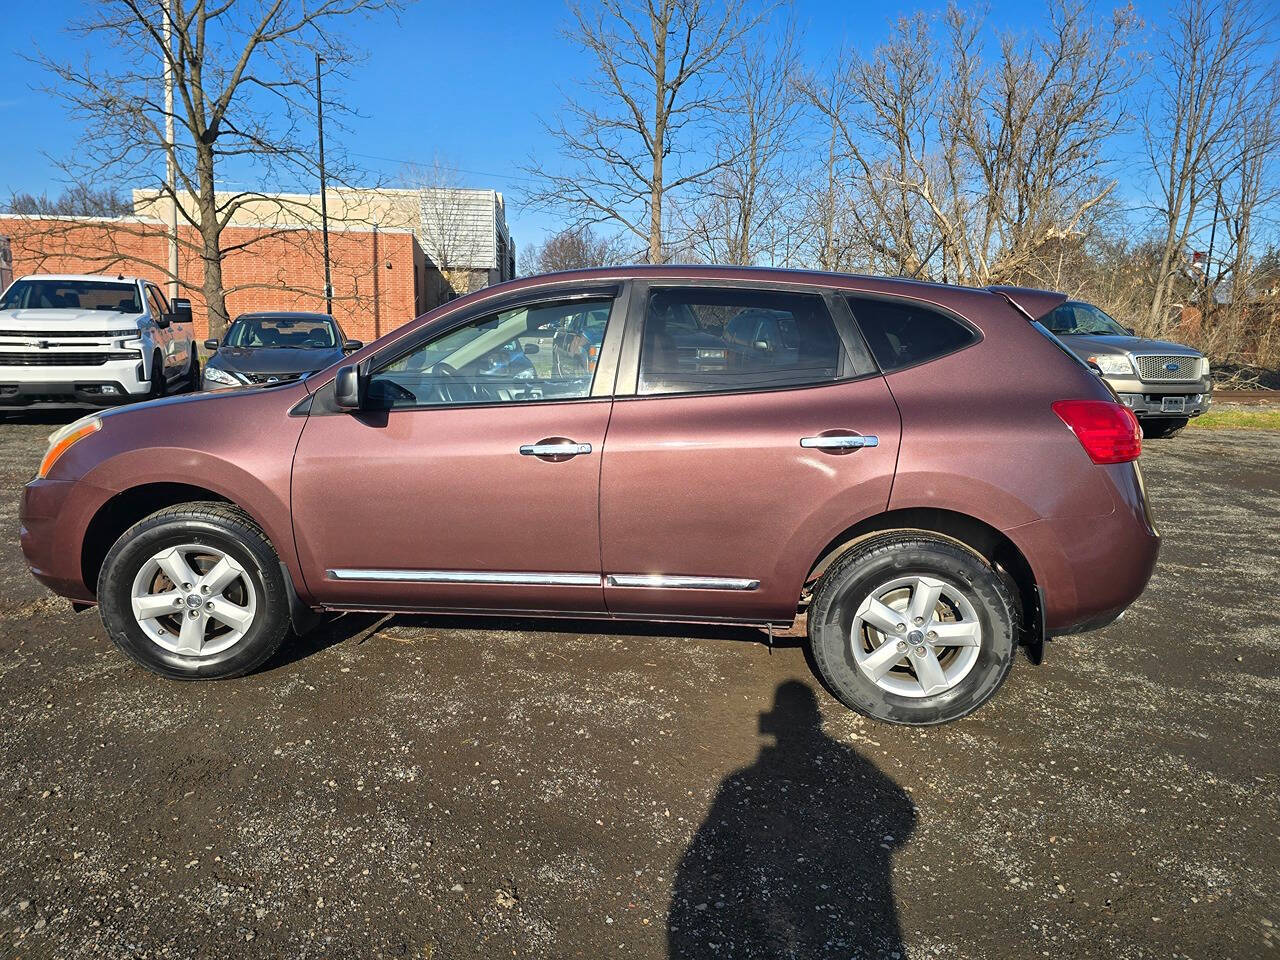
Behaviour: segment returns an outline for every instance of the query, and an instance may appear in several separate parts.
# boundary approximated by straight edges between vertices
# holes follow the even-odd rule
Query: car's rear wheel
[[[128,529],[109,551],[98,578],[98,598],[103,619],[113,641],[135,662],[160,675],[181,679],[211,679],[241,675],[257,668],[276,651],[290,624],[288,594],[278,558],[262,530],[245,513],[223,503],[188,503],[156,512]]]
[[[877,719],[900,724],[927,725],[951,721],[972,712],[992,698],[1010,669],[1016,644],[1018,607],[1001,575],[978,554],[953,541],[918,531],[875,536],[841,557],[821,578],[808,614],[810,645],[815,664],[831,692],[849,707]]]
[[[1187,426],[1189,419],[1184,417],[1157,418],[1141,420],[1141,425],[1144,438],[1153,439],[1162,439],[1171,438],[1177,435]]]

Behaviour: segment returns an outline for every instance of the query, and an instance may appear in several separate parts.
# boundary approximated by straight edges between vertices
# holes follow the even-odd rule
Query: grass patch
[[[1280,409],[1233,409],[1229,410],[1212,410],[1190,421],[1190,427],[1205,429],[1245,429],[1280,430]]]

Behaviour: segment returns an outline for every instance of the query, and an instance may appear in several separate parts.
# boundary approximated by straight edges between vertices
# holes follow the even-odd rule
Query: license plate
[[[1185,411],[1185,397],[1162,397],[1161,408],[1162,412],[1180,413]]]

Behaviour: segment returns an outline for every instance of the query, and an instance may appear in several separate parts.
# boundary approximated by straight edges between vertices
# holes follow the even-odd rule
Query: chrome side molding
[[[800,446],[804,448],[827,449],[853,449],[878,446],[878,435],[830,435],[824,436],[801,437]]]
[[[607,586],[670,589],[691,589],[748,591],[757,589],[761,583],[758,579],[696,576],[621,574],[611,574],[606,577]]]
[[[326,577],[333,580],[420,583],[462,583],[466,584],[586,586],[599,587],[602,579],[597,574],[575,573],[541,573],[486,571],[453,571],[386,569],[356,569],[344,568],[326,570]]]

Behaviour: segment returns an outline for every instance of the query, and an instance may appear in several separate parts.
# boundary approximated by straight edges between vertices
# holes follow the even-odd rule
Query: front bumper
[[[1207,376],[1196,381],[1177,383],[1152,383],[1129,376],[1103,376],[1104,380],[1116,393],[1122,402],[1140,417],[1195,417],[1208,410],[1212,401],[1212,382]]]
[[[149,394],[151,386],[140,358],[136,360],[117,360],[97,365],[77,366],[0,366],[0,407],[18,408],[36,405],[83,406],[108,406],[143,399]]]

